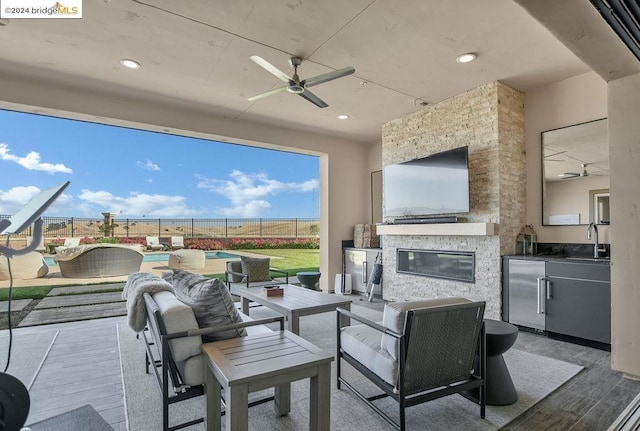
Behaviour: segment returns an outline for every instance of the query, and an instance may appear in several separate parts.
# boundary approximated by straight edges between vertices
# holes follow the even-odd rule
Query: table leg
[[[300,317],[298,313],[294,311],[290,311],[287,316],[287,329],[291,332],[297,335],[299,335],[299,317]]]
[[[290,412],[291,384],[287,383],[274,388],[274,410],[277,416],[285,416]]]
[[[245,315],[249,316],[249,306],[250,300],[244,297],[242,297],[242,311]]]
[[[226,430],[239,431],[244,431],[248,430],[248,384],[241,384],[225,388],[226,411],[225,420]]]
[[[331,384],[330,377],[331,377],[330,364],[329,363],[318,366],[318,374],[310,379],[310,400],[309,431],[326,431],[330,430],[330,388]]]
[[[351,320],[348,316],[344,315],[340,315],[340,327],[342,328],[348,326],[350,326],[351,322]],[[340,308],[342,308],[348,311],[350,311],[351,304],[350,302],[340,306]]]
[[[205,418],[206,428],[207,431],[221,431],[221,389],[220,385],[209,368],[209,366],[205,363],[204,367],[205,381],[205,396],[206,414]]]

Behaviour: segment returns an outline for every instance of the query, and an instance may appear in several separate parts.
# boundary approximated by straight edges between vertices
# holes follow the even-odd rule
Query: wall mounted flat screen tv
[[[404,218],[415,218],[465,213],[469,212],[468,146],[466,146],[430,155],[426,157],[392,165],[385,166],[383,172],[384,214],[386,222],[400,221]]]

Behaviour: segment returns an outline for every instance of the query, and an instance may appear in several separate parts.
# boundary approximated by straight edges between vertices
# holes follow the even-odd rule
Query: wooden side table
[[[225,422],[227,430],[243,431],[248,429],[248,393],[272,387],[275,388],[274,411],[279,416],[286,415],[290,410],[290,386],[291,382],[310,377],[309,429],[313,431],[325,431],[330,429],[330,366],[333,356],[298,336],[288,331],[282,331],[269,334],[241,337],[210,343],[203,344],[202,349],[204,354],[206,409],[206,431],[219,431],[221,427],[221,386],[225,394],[226,406]]]

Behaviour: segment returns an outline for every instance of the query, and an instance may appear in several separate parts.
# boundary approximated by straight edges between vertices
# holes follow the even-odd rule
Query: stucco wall
[[[323,275],[319,283],[323,290],[333,289],[335,274],[342,273],[341,240],[352,238],[354,225],[368,220],[370,216],[369,197],[369,150],[367,145],[315,133],[311,130],[301,131],[288,128],[286,124],[276,127],[261,123],[258,118],[251,122],[218,115],[203,107],[188,104],[177,99],[162,98],[124,89],[117,93],[106,93],[98,91],[99,85],[78,86],[75,82],[61,81],[48,85],[39,84],[25,76],[0,74],[0,108],[36,113],[163,132],[309,154],[320,156],[320,207],[321,227],[320,238],[321,256],[320,269]],[[76,193],[83,186],[72,181],[70,193]],[[225,161],[212,160],[212,168]]]
[[[612,289],[612,368],[621,371],[640,379],[640,290],[640,203],[640,192],[638,176],[638,167],[640,163],[640,123],[637,116],[640,111],[640,73],[625,78],[610,82],[608,99],[611,177],[611,219],[612,265],[611,269]]]

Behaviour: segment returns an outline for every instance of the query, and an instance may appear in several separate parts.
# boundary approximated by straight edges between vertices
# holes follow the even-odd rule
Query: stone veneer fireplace
[[[501,254],[514,254],[516,236],[525,222],[526,206],[525,188],[524,111],[524,94],[496,81],[427,107],[411,115],[383,125],[382,144],[382,161],[384,166],[467,145],[469,151],[470,212],[462,217],[459,223],[443,225],[378,225],[378,233],[383,237],[384,298],[390,300],[459,296],[487,302],[486,316],[499,319],[501,311]],[[397,270],[398,251],[408,249],[474,253],[475,259],[474,282],[426,277]]]

